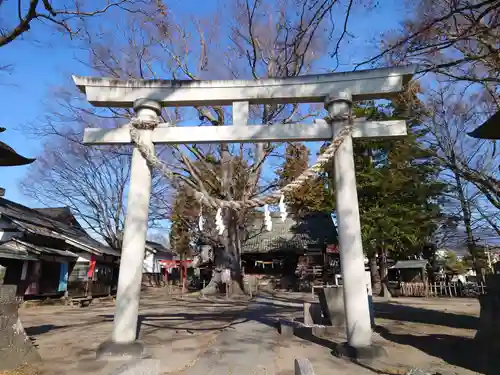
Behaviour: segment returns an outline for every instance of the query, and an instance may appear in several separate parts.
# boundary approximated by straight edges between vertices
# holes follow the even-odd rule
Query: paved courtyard
[[[152,357],[160,360],[162,373],[181,375],[262,374],[292,375],[294,358],[305,357],[311,360],[317,375],[330,374],[361,375],[379,373],[399,374],[413,366],[438,373],[466,375],[479,373],[479,359],[473,348],[472,339],[476,331],[479,309],[478,301],[465,299],[397,299],[390,303],[375,301],[378,330],[373,339],[385,348],[388,355],[371,363],[357,364],[334,357],[331,352],[336,343],[345,340],[343,332],[323,337],[308,336],[282,339],[274,328],[274,322],[280,317],[301,316],[303,294],[287,293],[260,297],[251,301],[200,300],[168,296],[162,289],[144,295],[141,301],[139,338],[144,341]],[[20,309],[26,332],[33,338],[44,361],[39,370],[45,374],[109,374],[118,365],[95,362],[95,350],[99,344],[109,338],[112,329],[113,303],[107,302],[84,308],[53,306]]]

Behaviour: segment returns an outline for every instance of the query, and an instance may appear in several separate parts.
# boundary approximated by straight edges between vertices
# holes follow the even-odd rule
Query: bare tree
[[[381,39],[381,52],[357,65],[376,64],[384,60],[392,65],[397,64],[418,63],[422,72],[432,72],[455,80],[484,85],[491,94],[495,92],[492,88],[500,84],[500,75],[498,67],[500,63],[499,42],[500,38],[500,2],[496,0],[420,0],[416,2],[408,2],[408,18],[403,21],[400,31],[386,33]]]
[[[222,54],[211,47],[213,41],[208,40],[214,33],[213,27],[204,30],[201,21],[197,23],[199,42],[198,64],[194,67],[192,51],[193,42],[180,27],[160,40],[169,55],[175,68],[173,75],[196,80],[204,78],[208,72],[222,76],[240,78],[294,77],[312,70],[317,60],[326,52],[327,36],[322,26],[338,2],[332,1],[283,1],[273,5],[260,1],[235,1],[232,20],[229,26],[231,31],[230,41],[223,44],[227,51]],[[220,144],[214,148],[202,150],[196,146],[179,149],[179,167],[184,170],[180,173],[188,185],[227,200],[248,200],[277,187],[274,181],[263,176],[263,167],[271,163],[275,153],[280,151],[278,145],[268,144],[258,144],[254,146]],[[240,268],[241,246],[246,239],[248,222],[255,213],[249,209],[236,210],[224,208],[224,219],[227,229],[223,237],[213,239],[224,245],[227,259],[219,268],[230,268],[235,285],[240,283],[241,273]],[[251,120],[262,124],[283,123],[300,120],[313,115],[314,110],[301,108],[297,105],[265,105],[251,107]],[[230,112],[220,107],[197,108],[200,118],[213,126],[219,126],[230,122]],[[211,282],[203,292],[208,293],[214,291],[220,280],[220,269],[215,272]],[[210,66],[216,66],[216,71],[211,70]],[[226,64],[218,64],[214,61],[222,61]]]
[[[486,226],[497,232],[500,206],[500,185],[495,159],[498,153],[493,143],[486,141],[476,141],[466,134],[500,108],[498,92],[500,85],[500,53],[499,49],[500,31],[500,0],[420,0],[416,2],[408,2],[408,17],[402,22],[400,30],[388,32],[381,37],[380,52],[356,67],[361,67],[370,64],[381,65],[418,64],[420,73],[433,82],[421,92],[428,110],[427,116],[423,119],[431,129],[432,145],[437,149],[446,174],[445,178],[453,187],[453,195],[460,203],[458,211],[464,222],[468,247],[472,249],[474,226]]]
[[[78,0],[66,1],[64,5],[55,4],[52,0],[24,0],[10,1],[0,0],[0,11],[3,17],[0,21],[0,47],[6,46],[14,41],[30,30],[32,24],[36,22],[52,26],[68,35],[72,38],[78,35],[82,29],[82,22],[89,18],[99,16],[109,11],[118,10],[129,12],[137,12],[141,9],[136,5],[145,5],[151,2],[144,0],[118,0],[114,1],[108,0],[101,1],[97,7],[92,1]],[[9,4],[17,3],[14,6]]]
[[[50,137],[45,146],[44,152],[37,158],[37,162],[31,165],[25,178],[20,185],[25,194],[45,205],[60,205],[69,207],[86,228],[103,240],[111,247],[117,250],[121,250],[122,238],[126,208],[126,202],[131,160],[131,149],[90,148],[81,144],[81,132],[71,133],[67,132],[62,136]],[[167,218],[168,210],[169,186],[158,175],[153,178],[153,187],[152,202],[150,208],[149,223],[150,227]]]
[[[471,128],[475,127],[482,117],[477,109],[483,104],[480,99],[473,96],[464,96],[463,90],[459,91],[448,85],[442,85],[428,94],[426,104],[427,112],[423,119],[430,132],[430,136],[427,140],[435,150],[444,168],[441,178],[451,186],[448,203],[445,207],[448,215],[460,218],[461,226],[464,230],[465,236],[454,243],[465,242],[476,266],[476,251],[479,247],[478,242],[487,232],[499,234],[500,216],[500,182],[497,177],[498,173],[498,152],[493,142],[474,139],[466,135]]]
[[[43,153],[29,170],[22,184],[22,188],[26,194],[47,205],[59,204],[70,207],[85,226],[115,249],[121,249],[131,157],[131,147],[90,147],[82,145],[83,129],[89,126],[114,127],[122,125],[132,115],[129,110],[110,109],[103,111],[92,107],[82,100],[75,100],[78,96],[77,90],[72,84],[70,88],[63,88],[50,94],[51,101],[47,104],[47,114],[38,119],[32,126],[28,126],[23,129],[45,141]],[[169,218],[170,185],[159,174],[154,174],[152,199],[150,209],[149,224],[152,228]],[[135,44],[126,42],[127,50],[120,51],[131,59],[122,59],[115,67],[111,75],[124,78],[139,76],[140,65],[132,57],[141,54]],[[90,63],[98,72],[102,71],[101,64],[108,50],[97,45],[95,50],[91,50]],[[81,31],[83,47],[93,42],[94,35],[91,29],[85,29]],[[124,20],[124,24],[114,24],[126,28],[138,14],[132,14],[133,18]],[[137,25],[131,31],[137,30]]]

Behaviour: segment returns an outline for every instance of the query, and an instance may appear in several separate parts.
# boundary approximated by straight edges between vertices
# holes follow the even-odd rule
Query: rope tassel
[[[286,208],[287,208],[284,201],[284,195],[282,194],[280,198],[279,206],[280,212],[280,214],[282,222],[286,222],[285,221],[287,217],[287,213]]]
[[[265,204],[264,207],[264,223],[267,231],[271,231],[272,229],[272,220],[270,215],[269,208],[267,204]]]
[[[198,225],[200,232],[203,231],[205,220],[205,218],[203,216],[202,206],[201,205],[200,210],[198,224]]]
[[[219,207],[216,214],[216,227],[220,236],[221,235],[224,233],[225,228],[222,216],[222,208]]]

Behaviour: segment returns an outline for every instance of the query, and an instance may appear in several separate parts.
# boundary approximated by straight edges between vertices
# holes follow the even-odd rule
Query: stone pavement
[[[302,305],[295,302],[281,302],[259,296],[248,308],[242,316],[243,322],[236,324],[222,332],[210,347],[197,361],[193,366],[185,370],[184,375],[209,375],[232,374],[242,375],[259,374],[265,375],[270,374],[275,374],[275,358],[277,354],[278,342],[280,337],[277,333],[275,322],[279,316],[300,311]]]

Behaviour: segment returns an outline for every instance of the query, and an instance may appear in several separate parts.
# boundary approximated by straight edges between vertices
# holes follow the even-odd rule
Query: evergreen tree
[[[424,147],[420,139],[426,135],[416,116],[408,121],[408,135],[400,139],[380,139],[354,140],[354,153],[361,225],[364,251],[370,261],[370,267],[375,294],[381,290],[381,280],[387,277],[387,258],[404,259],[421,254],[430,237],[437,227],[436,223],[442,216],[440,205],[446,185],[438,181],[439,166],[433,149]],[[365,117],[369,120],[392,120],[404,117],[402,113],[406,106],[402,102],[386,105],[377,105],[371,101],[354,107],[355,117]],[[333,181],[334,168],[332,163],[324,169],[331,191],[329,195],[335,208],[333,192],[335,188]]]
[[[193,230],[196,212],[196,208],[192,203],[193,201],[184,190],[180,189],[176,193],[175,199],[170,216],[171,225],[170,232],[170,243],[173,250],[183,259],[192,255],[191,252],[191,243],[194,239]]]
[[[316,178],[308,180],[299,188],[285,195],[286,201],[289,211],[299,215],[310,212],[331,212],[332,206],[332,201],[323,176],[319,174]],[[285,154],[285,160],[282,166],[277,172],[279,186],[282,187],[288,184],[294,180],[303,172],[308,168],[310,151],[303,143],[290,144],[286,147]]]
[[[408,135],[402,139],[363,141],[355,143],[355,162],[357,170],[358,191],[364,248],[371,262],[372,275],[377,290],[380,289],[379,278],[385,279],[387,275],[387,258],[404,259],[421,253],[429,238],[436,228],[436,222],[441,217],[440,202],[446,187],[437,179],[440,168],[432,149],[424,147],[420,141],[425,134],[416,117],[408,121]],[[371,118],[388,120],[400,118],[402,105],[396,103],[384,106],[362,106],[356,109]],[[376,272],[376,254],[379,259],[379,273]]]

